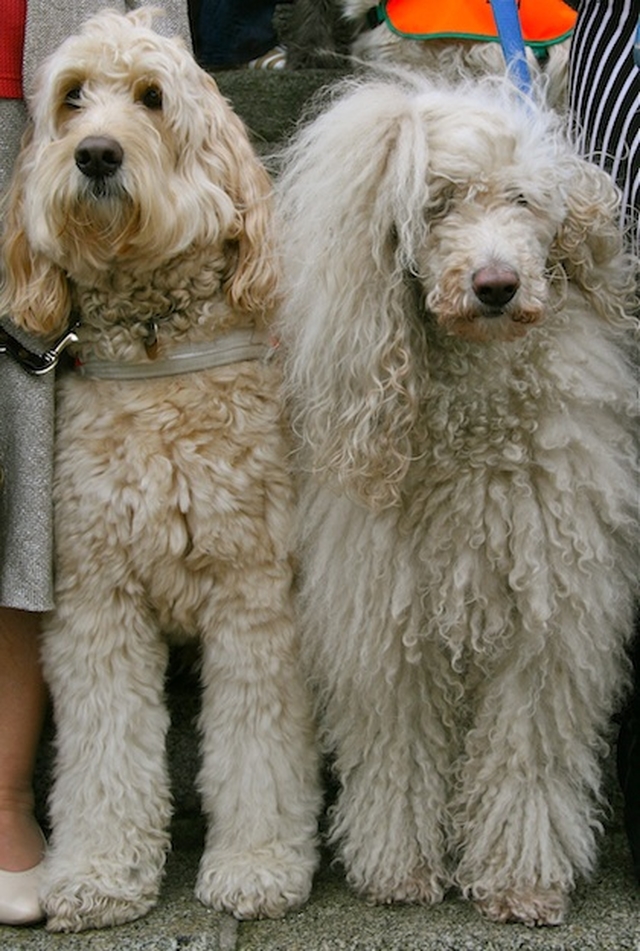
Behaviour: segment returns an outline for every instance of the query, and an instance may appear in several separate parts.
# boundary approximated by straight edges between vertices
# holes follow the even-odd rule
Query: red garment
[[[19,99],[23,97],[22,78],[22,65],[27,4],[27,0],[0,0],[0,98],[8,98]]]

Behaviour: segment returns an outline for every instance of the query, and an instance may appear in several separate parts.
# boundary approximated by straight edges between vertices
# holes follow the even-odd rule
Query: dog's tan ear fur
[[[593,307],[604,319],[613,320],[628,314],[634,298],[633,269],[629,267],[620,224],[620,195],[608,174],[591,163],[571,154],[569,160],[572,164],[566,216],[559,231],[553,253],[562,264],[569,278],[586,293]]]
[[[288,161],[279,182],[284,240],[285,295],[280,330],[283,341],[294,426],[301,439],[305,466],[371,508],[380,509],[397,503],[414,451],[415,426],[419,411],[420,374],[415,370],[423,349],[417,322],[406,318],[416,306],[409,275],[415,250],[425,238],[415,231],[426,226],[423,217],[414,213],[426,200],[428,155],[423,123],[407,97],[384,85],[354,90],[302,131],[288,153]]]
[[[71,301],[67,278],[63,270],[42,254],[31,247],[25,228],[23,209],[24,183],[24,164],[30,148],[31,134],[30,128],[25,136],[21,153],[17,161],[13,179],[3,204],[2,265],[2,283],[0,287],[0,311],[10,316],[16,325],[37,335],[48,337],[58,334],[64,330],[68,323],[71,309]]]
[[[270,178],[250,143],[244,124],[219,93],[213,79],[207,76],[207,82],[215,92],[215,108],[220,120],[212,124],[210,150],[217,158],[217,164],[222,163],[223,181],[221,185],[232,200],[236,215],[235,228],[229,243],[229,272],[225,284],[225,290],[233,307],[256,316],[272,314],[277,302],[279,289],[279,273],[274,247],[272,187]]]

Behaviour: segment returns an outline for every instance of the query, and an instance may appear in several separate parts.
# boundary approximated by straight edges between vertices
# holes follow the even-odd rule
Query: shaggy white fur
[[[202,902],[240,917],[278,916],[307,898],[316,862],[315,836],[319,796],[310,699],[298,671],[298,644],[292,618],[292,485],[287,461],[290,450],[280,399],[281,371],[275,359],[262,359],[156,380],[98,380],[67,371],[59,379],[55,489],[56,609],[45,625],[44,662],[55,705],[57,754],[51,809],[53,832],[43,895],[49,929],[73,931],[123,922],[145,913],[156,900],[167,847],[170,798],[164,748],[168,716],[162,699],[168,635],[202,640],[202,764],[199,783],[209,826],[195,893]],[[4,248],[6,276],[2,302],[20,324],[49,335],[61,330],[72,313],[81,318],[77,358],[148,365],[154,352],[165,360],[177,344],[196,346],[238,326],[265,328],[278,300],[270,184],[238,118],[182,45],[154,34],[147,12],[121,16],[109,11],[90,21],[43,66],[33,100],[33,126],[21,156],[9,201]]]
[[[434,78],[442,77],[452,81],[462,77],[480,77],[490,74],[502,75],[505,71],[505,59],[499,43],[443,40],[418,40],[402,37],[383,24],[371,29],[365,27],[366,13],[374,4],[369,0],[339,0],[345,19],[355,24],[359,29],[352,45],[353,55],[366,61],[402,65],[431,74]],[[565,42],[549,47],[547,59],[541,61],[527,46],[527,60],[532,74],[544,87],[547,101],[552,107],[562,111],[566,108],[569,44]]]
[[[490,80],[451,89],[414,77],[349,82],[323,114],[301,131],[288,151],[279,190],[285,233],[286,291],[281,327],[289,392],[304,476],[299,518],[303,657],[315,686],[324,742],[333,755],[341,788],[331,828],[352,886],[374,900],[435,902],[454,883],[492,919],[551,925],[560,921],[576,875],[592,869],[600,820],[600,763],[612,711],[626,683],[625,645],[631,633],[638,549],[637,395],[631,360],[636,328],[632,313],[633,264],[624,255],[616,222],[618,197],[607,175],[577,157],[562,135],[557,117],[520,99],[510,83]]]

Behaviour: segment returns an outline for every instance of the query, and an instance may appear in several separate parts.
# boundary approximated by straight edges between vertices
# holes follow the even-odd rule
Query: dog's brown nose
[[[476,271],[472,277],[472,290],[481,303],[490,308],[496,310],[503,308],[515,295],[520,285],[518,274],[512,268],[497,266],[487,266]]]
[[[83,139],[76,148],[74,156],[76,165],[82,174],[91,179],[96,179],[109,177],[115,174],[121,166],[124,156],[124,152],[119,142],[111,137],[103,136],[91,136]]]

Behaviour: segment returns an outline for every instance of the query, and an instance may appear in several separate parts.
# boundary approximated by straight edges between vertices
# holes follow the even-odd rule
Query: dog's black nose
[[[512,268],[497,266],[487,266],[475,272],[472,277],[472,290],[481,303],[490,308],[496,310],[503,308],[515,295],[520,285],[518,274]]]
[[[82,174],[91,179],[97,179],[109,177],[115,174],[121,166],[124,156],[123,148],[117,140],[106,136],[91,136],[83,139],[77,146],[74,156],[76,165]]]

